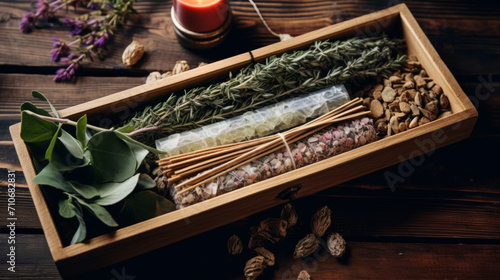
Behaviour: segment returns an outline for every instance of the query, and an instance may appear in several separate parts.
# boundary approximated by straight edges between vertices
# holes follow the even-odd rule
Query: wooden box
[[[39,217],[52,255],[62,275],[71,275],[100,268],[167,245],[251,215],[284,202],[279,196],[281,192],[300,184],[302,188],[296,193],[297,197],[303,197],[371,172],[426,153],[432,150],[468,137],[477,119],[477,112],[433,47],[406,6],[403,4],[337,24],[278,43],[220,61],[149,84],[143,85],[60,111],[62,117],[76,119],[83,115],[104,115],[157,98],[163,94],[210,81],[216,78],[225,76],[230,71],[235,71],[251,62],[252,57],[258,61],[272,55],[306,47],[315,41],[338,37],[378,33],[390,29],[398,29],[407,41],[408,54],[417,56],[429,75],[440,85],[449,98],[453,113],[449,116],[361,147],[303,168],[255,184],[161,216],[96,237],[86,242],[68,246],[63,245],[40,187],[32,181],[36,174],[27,149],[20,137],[20,124],[13,125],[10,130]]]

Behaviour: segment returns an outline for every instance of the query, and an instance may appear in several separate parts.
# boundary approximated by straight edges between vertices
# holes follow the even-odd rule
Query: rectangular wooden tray
[[[53,258],[63,276],[67,276],[94,270],[153,250],[246,217],[285,202],[277,197],[282,191],[300,184],[301,188],[296,197],[303,197],[363,175],[400,162],[402,158],[409,159],[470,136],[477,117],[477,112],[427,38],[406,6],[402,4],[387,9],[320,29],[291,39],[252,51],[254,59],[258,61],[270,56],[306,47],[317,40],[375,33],[390,29],[398,29],[406,39],[408,54],[417,56],[429,75],[440,85],[449,98],[453,114],[449,116],[308,166],[255,184],[164,215],[93,238],[87,242],[67,246],[63,245],[40,187],[32,181],[36,173],[26,146],[20,137],[20,123],[9,127],[40,220]],[[60,111],[62,117],[76,119],[85,114],[92,116],[116,113],[118,108],[126,108],[152,100],[164,94],[222,77],[250,63],[252,59],[250,53],[245,53],[173,76],[163,80],[133,88]]]

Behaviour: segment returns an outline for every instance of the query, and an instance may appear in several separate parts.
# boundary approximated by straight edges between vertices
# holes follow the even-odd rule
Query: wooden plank
[[[466,279],[496,279],[500,272],[498,265],[500,253],[500,245],[496,244],[452,243],[370,242],[357,241],[346,238],[348,246],[348,255],[339,261],[328,255],[323,246],[311,256],[303,260],[292,258],[293,248],[297,236],[289,236],[273,250],[276,258],[276,265],[266,269],[263,279],[295,279],[301,269],[305,269],[316,279]],[[144,255],[83,275],[75,279],[146,279],[244,279],[243,272],[244,262],[253,255],[246,248],[243,255],[235,258],[229,258],[226,253],[225,241],[231,232],[216,232],[221,235],[205,234],[205,239],[191,240],[172,245]],[[0,271],[0,278],[7,279],[14,275],[18,279],[33,279],[34,275],[42,279],[61,279],[59,274],[47,250],[47,246],[43,236],[35,234],[17,234],[17,269],[15,275],[5,269]],[[2,239],[6,239],[6,234],[2,234]]]

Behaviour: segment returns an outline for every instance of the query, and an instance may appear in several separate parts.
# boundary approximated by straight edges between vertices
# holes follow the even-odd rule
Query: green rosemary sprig
[[[393,40],[385,37],[363,39],[355,37],[350,39],[333,41],[328,40],[315,42],[306,50],[302,50],[269,57],[262,63],[253,63],[244,68],[233,78],[230,72],[228,80],[205,86],[192,88],[182,94],[172,93],[166,101],[146,108],[137,114],[124,125],[132,126],[136,129],[155,126],[159,128],[138,136],[138,140],[150,144],[157,138],[201,126],[241,114],[246,111],[254,110],[290,97],[299,94],[310,92],[336,84],[347,83],[359,84],[370,77],[374,77],[380,74],[389,74],[402,67],[406,57],[398,54],[405,44],[400,40]]]

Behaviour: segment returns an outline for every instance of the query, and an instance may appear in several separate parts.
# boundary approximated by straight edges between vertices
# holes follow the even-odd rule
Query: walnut
[[[319,244],[319,241],[314,234],[308,234],[305,238],[301,239],[297,244],[293,255],[294,258],[304,258],[308,256],[314,252],[317,248]]]
[[[230,255],[238,255],[242,253],[243,247],[241,239],[236,235],[234,235],[230,237],[227,243],[227,248]]]
[[[327,245],[328,249],[333,257],[338,258],[342,257],[345,252],[346,248],[346,243],[342,236],[338,233],[333,233],[328,237],[327,241]]]
[[[182,60],[178,61],[177,61],[173,68],[172,73],[172,75],[175,75],[189,70],[190,68],[187,62],[188,61]]]
[[[145,51],[145,50],[144,46],[137,41],[134,40],[124,51],[122,55],[122,59],[123,63],[127,66],[131,66],[137,63],[143,55]]]
[[[331,223],[331,210],[326,206],[324,206],[316,211],[313,216],[311,220],[311,229],[313,233],[314,234],[318,237],[320,237],[324,235],[326,231],[329,227]]]
[[[257,256],[247,261],[244,270],[244,274],[247,280],[252,280],[257,279],[258,276],[262,274],[266,266],[265,258],[261,256]]]
[[[283,207],[283,208],[281,212],[281,219],[285,220],[287,223],[287,228],[289,228],[293,226],[297,223],[298,217],[297,213],[293,206],[289,203]]]

